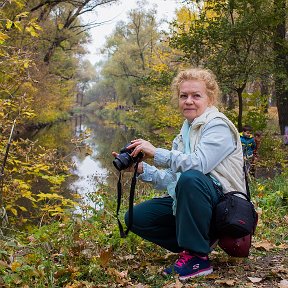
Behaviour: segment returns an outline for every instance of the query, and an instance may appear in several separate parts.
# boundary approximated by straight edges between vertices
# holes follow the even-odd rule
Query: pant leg
[[[176,236],[176,229],[175,216],[173,215],[172,206],[173,200],[169,195],[168,197],[158,198],[154,198],[150,200],[145,201],[139,204],[134,206],[133,215],[133,223],[131,229],[131,231],[139,236],[164,248],[170,251],[175,252],[179,252],[183,250],[179,247]],[[127,211],[125,218],[126,226],[127,224],[129,215]]]
[[[190,170],[181,174],[176,187],[176,196],[177,200],[176,213],[176,229],[177,239],[179,246],[196,253],[207,254],[210,252],[209,241],[210,223],[211,225],[212,213],[213,207],[219,202],[219,196],[213,185],[212,181],[209,177],[198,171],[194,170]]]

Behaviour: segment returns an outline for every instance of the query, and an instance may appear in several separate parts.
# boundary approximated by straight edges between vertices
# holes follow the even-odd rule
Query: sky
[[[102,57],[99,50],[105,42],[105,37],[111,34],[115,28],[118,21],[122,20],[125,21],[127,20],[127,13],[129,10],[137,8],[137,0],[122,0],[117,4],[113,4],[110,6],[103,7],[99,6],[97,10],[97,15],[92,14],[85,20],[90,19],[88,21],[96,20],[98,24],[100,22],[108,22],[101,25],[90,30],[90,34],[92,35],[92,42],[87,46],[89,53],[86,57],[93,65],[97,62],[101,60]],[[173,19],[175,15],[175,11],[181,7],[181,0],[147,0],[148,3],[147,8],[152,8],[156,4],[157,15],[157,19],[164,19],[169,21]]]

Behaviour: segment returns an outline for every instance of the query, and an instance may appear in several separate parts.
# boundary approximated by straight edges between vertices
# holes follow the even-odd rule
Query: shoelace
[[[184,264],[186,264],[189,260],[193,258],[195,256],[191,255],[188,251],[184,251],[179,254],[179,258],[175,263],[176,266],[180,267]]]

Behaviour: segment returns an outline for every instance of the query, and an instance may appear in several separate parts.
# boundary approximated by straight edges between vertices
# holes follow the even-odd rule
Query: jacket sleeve
[[[175,173],[180,172],[184,172],[190,169],[194,169],[206,174],[210,172],[231,153],[236,149],[236,141],[228,125],[222,119],[216,118],[209,122],[204,128],[201,135],[201,138],[194,152],[189,154],[184,154],[183,152],[175,150],[168,150],[160,148],[156,148],[156,152],[154,158],[154,165],[171,169],[171,171]]]
[[[159,169],[146,163],[147,162],[143,162],[143,173],[139,175],[138,179],[143,180],[141,181],[153,184],[154,188],[158,190],[165,190],[167,189],[167,185],[177,180],[177,174],[175,173],[170,169]]]

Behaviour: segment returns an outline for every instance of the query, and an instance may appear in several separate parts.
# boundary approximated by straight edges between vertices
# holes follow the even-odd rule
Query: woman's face
[[[180,111],[185,118],[190,122],[191,122],[197,117],[204,113],[207,107],[211,105],[211,101],[207,94],[205,82],[200,80],[188,80],[182,82],[179,87],[179,107]]]

